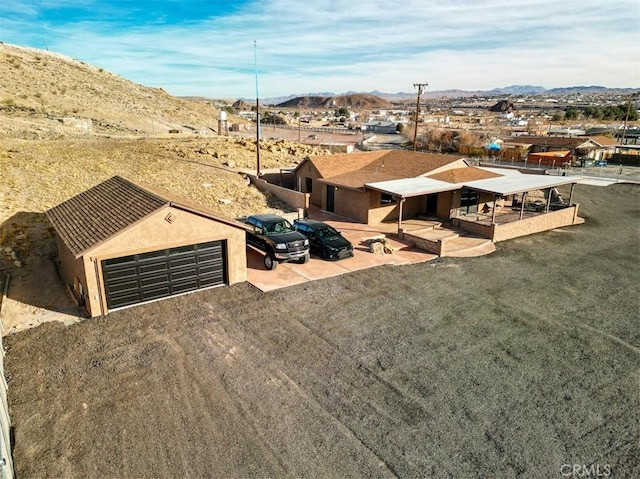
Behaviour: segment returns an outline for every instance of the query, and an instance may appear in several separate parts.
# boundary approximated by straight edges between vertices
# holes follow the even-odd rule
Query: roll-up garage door
[[[226,269],[226,242],[222,240],[148,252],[134,255],[102,260],[102,269],[108,309],[114,309],[205,288],[226,284],[227,280]]]

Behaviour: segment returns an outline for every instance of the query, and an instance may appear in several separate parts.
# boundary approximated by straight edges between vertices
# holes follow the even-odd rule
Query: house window
[[[479,199],[479,194],[478,190],[467,188],[462,188],[461,195],[461,199],[460,208],[463,213],[473,213],[477,212],[478,201]]]
[[[313,183],[312,178],[306,177],[305,180],[305,192],[312,193],[313,189]]]
[[[381,196],[381,205],[386,205],[394,203],[394,197],[390,194],[386,193],[382,193]]]

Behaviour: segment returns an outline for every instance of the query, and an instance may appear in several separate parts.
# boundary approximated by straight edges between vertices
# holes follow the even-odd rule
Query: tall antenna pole
[[[261,176],[260,148],[260,119],[259,104],[258,81],[257,58],[257,43],[254,39],[254,55],[255,77],[256,101],[256,155],[257,153],[256,162],[256,172],[257,178]]]
[[[414,83],[413,86],[418,88],[415,119],[414,138],[414,146],[413,151],[416,151],[417,147],[417,141],[418,123],[420,104],[420,97],[423,91],[423,87],[428,86],[428,83]]]

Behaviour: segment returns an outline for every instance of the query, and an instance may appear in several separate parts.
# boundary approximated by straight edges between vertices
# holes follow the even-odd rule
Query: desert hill
[[[65,119],[65,125],[75,127],[78,133],[91,129],[94,133],[119,134],[148,134],[167,133],[172,129],[200,129],[217,130],[218,111],[208,103],[176,98],[161,89],[142,86],[117,76],[105,70],[54,52],[1,43],[0,50],[0,133],[26,137],[46,137],[47,132],[59,132],[57,126]],[[64,132],[70,135],[74,128],[65,128]]]
[[[219,135],[211,129],[217,129],[218,111],[207,102],[178,99],[157,88],[142,86],[90,65],[56,53],[0,43],[0,271],[6,247],[26,257],[35,253],[29,250],[36,230],[47,223],[42,213],[47,209],[115,175],[121,175],[147,185],[164,189],[197,202],[230,217],[277,210],[284,206],[270,196],[256,189],[238,172],[256,169],[256,145],[252,133]],[[293,166],[306,156],[324,154],[319,147],[280,140],[261,141],[261,160],[263,169]],[[180,134],[169,133],[170,129],[178,129]]]
[[[276,106],[287,108],[305,107],[306,108],[326,108],[345,107],[353,109],[391,108],[392,104],[386,100],[373,95],[363,94],[348,94],[337,96],[305,96],[297,97],[279,104]]]

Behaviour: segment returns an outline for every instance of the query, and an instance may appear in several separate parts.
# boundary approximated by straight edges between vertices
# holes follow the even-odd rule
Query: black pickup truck
[[[294,229],[290,222],[280,216],[272,214],[250,215],[244,221],[249,227],[246,234],[247,244],[265,253],[264,260],[265,267],[269,270],[275,269],[280,261],[296,261],[301,264],[307,263],[310,257],[309,248],[309,240],[303,235]]]

